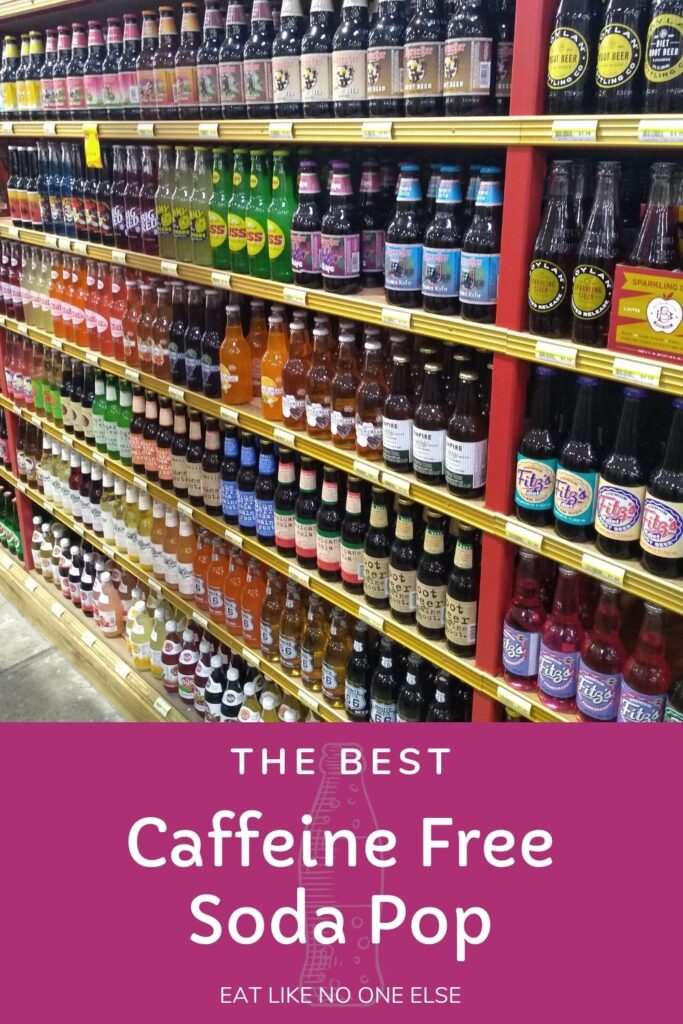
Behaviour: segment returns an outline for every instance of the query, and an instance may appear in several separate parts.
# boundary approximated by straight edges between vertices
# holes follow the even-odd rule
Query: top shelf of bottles
[[[218,139],[231,142],[260,143],[281,143],[293,142],[337,145],[341,144],[420,145],[561,146],[604,147],[666,147],[683,143],[683,115],[608,115],[580,117],[551,117],[547,116],[458,118],[333,119],[184,121],[4,121],[0,123],[0,133],[20,137],[56,136],[66,138],[82,138],[86,131],[96,130],[102,139],[156,139],[160,141],[209,141]]]

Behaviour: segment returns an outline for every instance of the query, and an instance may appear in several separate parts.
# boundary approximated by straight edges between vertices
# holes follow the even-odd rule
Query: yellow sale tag
[[[507,539],[526,548],[536,551],[541,551],[543,543],[543,534],[536,530],[522,525],[514,521],[507,521],[505,527],[505,534]]]
[[[573,367],[576,365],[577,353],[577,349],[573,346],[569,344],[565,344],[548,341],[537,341],[535,349],[535,357],[537,361],[563,366]]]
[[[390,307],[383,307],[381,313],[381,318],[384,325],[401,329],[410,330],[412,321],[412,316],[410,312]]]
[[[393,129],[393,121],[371,120],[362,122],[361,130],[362,138],[368,140],[391,140]]]
[[[91,168],[102,169],[103,165],[97,124],[93,123],[83,124],[86,165]]]

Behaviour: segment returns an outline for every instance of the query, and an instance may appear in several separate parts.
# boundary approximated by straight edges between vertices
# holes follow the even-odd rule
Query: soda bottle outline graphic
[[[335,894],[334,877],[336,868],[323,865],[323,831],[348,828],[362,841],[372,829],[379,828],[374,808],[365,787],[366,759],[362,757],[362,770],[359,774],[346,776],[341,773],[340,754],[343,744],[329,743],[324,745],[320,765],[321,779],[310,813],[313,818],[311,829],[312,856],[319,862],[316,868],[305,867],[299,862],[299,883],[306,891],[307,906],[306,921],[307,936],[312,936],[317,919],[314,912],[320,907],[333,906],[342,911],[346,944],[322,945],[311,939],[307,942],[304,962],[299,981],[300,986],[310,985],[315,992],[322,988],[348,987],[353,993],[363,986],[383,986],[384,982],[377,945],[373,949],[370,939],[370,903],[350,903],[347,894]],[[383,873],[380,869],[372,883],[373,892],[380,895],[384,892]],[[344,1007],[369,1005],[352,999]],[[325,1002],[321,1005],[333,1008],[338,1004]]]

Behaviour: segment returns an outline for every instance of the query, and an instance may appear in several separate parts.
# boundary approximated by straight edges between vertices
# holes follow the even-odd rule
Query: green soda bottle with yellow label
[[[268,154],[265,149],[251,151],[251,165],[249,183],[250,188],[245,220],[246,228],[246,243],[250,276],[260,278],[270,278],[270,262],[268,252],[268,236],[267,232],[268,214],[271,198],[271,189]]]
[[[249,178],[247,170],[248,149],[236,148],[233,153],[232,193],[228,205],[228,242],[230,258],[230,268],[234,273],[249,274],[249,263],[246,242],[246,210],[249,197]]]
[[[209,233],[212,263],[215,269],[230,270],[230,257],[228,233],[229,202],[231,197],[230,153],[227,147],[213,148],[212,179],[212,192],[209,205]]]
[[[268,253],[270,264],[270,276],[273,281],[288,283],[293,281],[291,254],[291,224],[293,215],[297,205],[294,194],[293,181],[286,150],[275,150],[274,155],[272,182],[272,197],[268,213]]]
[[[190,226],[191,248],[191,263],[200,266],[212,266],[212,261],[211,249],[209,237],[209,205],[212,192],[212,177],[208,150],[202,147],[196,147],[194,151],[193,188],[190,198]]]

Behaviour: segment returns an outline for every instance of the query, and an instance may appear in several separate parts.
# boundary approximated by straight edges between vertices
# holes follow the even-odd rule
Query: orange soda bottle
[[[261,397],[261,370],[262,358],[267,346],[268,332],[265,315],[265,305],[262,299],[252,299],[250,305],[250,325],[247,339],[251,354],[252,389],[255,397]]]
[[[123,341],[124,359],[127,366],[138,367],[138,335],[137,330],[142,310],[142,301],[137,279],[126,279],[125,285],[126,289],[126,307],[123,319]]]
[[[230,567],[223,543],[219,538],[215,537],[212,540],[212,547],[211,558],[207,573],[207,583],[208,611],[210,619],[215,622],[223,622],[224,616],[224,584]]]
[[[179,537],[177,551],[178,581],[179,594],[187,600],[192,601],[195,595],[194,562],[197,549],[197,543],[191,518],[180,514],[179,527]]]
[[[221,345],[219,354],[221,389],[222,400],[232,405],[242,405],[250,402],[253,396],[252,375],[252,353],[249,344],[245,339],[242,331],[240,309],[238,305],[232,304],[226,307],[227,319],[225,336]]]
[[[112,356],[120,361],[124,361],[123,320],[126,309],[126,298],[125,275],[122,267],[113,267],[104,282],[103,291],[99,292],[100,296],[100,305],[99,310],[102,317],[98,321],[101,349],[105,355]],[[107,323],[102,325],[102,319]]]
[[[193,565],[194,573],[195,593],[193,598],[199,609],[208,610],[207,574],[211,558],[212,548],[210,534],[204,530],[199,533]]]
[[[282,403],[283,389],[282,374],[283,368],[288,358],[288,351],[284,331],[284,322],[281,316],[270,316],[269,321],[269,331],[267,348],[262,360],[261,371],[261,385],[262,411],[265,418],[269,420],[283,422]]]
[[[74,312],[73,319],[74,339],[76,344],[83,349],[88,349],[88,334],[86,316],[86,308],[88,301],[87,272],[84,258],[76,257],[73,261],[74,299]]]
[[[241,551],[238,547],[233,547],[230,554],[229,569],[223,588],[225,620],[228,631],[235,636],[240,636],[242,631],[241,614],[241,601],[242,593],[246,580],[246,565]]]
[[[61,303],[63,330],[63,337],[68,341],[73,342],[72,311],[71,301],[72,299],[72,282],[71,278],[72,272],[72,261],[70,257],[65,256],[62,265],[62,276]]]
[[[152,523],[150,535],[150,541],[152,546],[153,568],[153,573],[156,579],[160,580],[164,580],[165,576],[165,564],[163,546],[165,530],[165,514],[166,506],[158,499],[154,499],[152,507]]]
[[[256,559],[250,558],[248,564],[245,584],[242,591],[241,610],[242,638],[249,648],[257,649],[260,647],[261,633],[261,610],[266,594],[266,582],[263,567]]]

